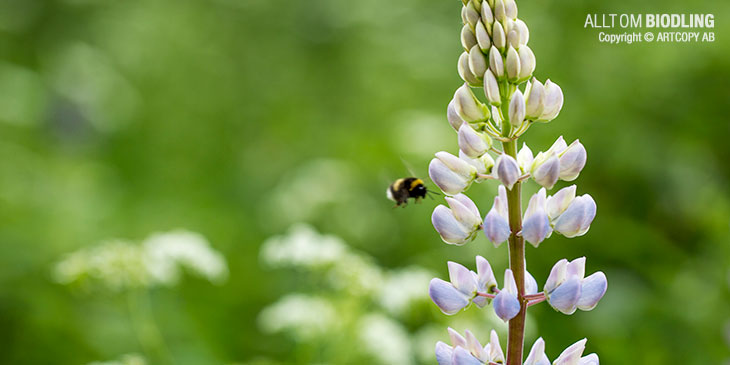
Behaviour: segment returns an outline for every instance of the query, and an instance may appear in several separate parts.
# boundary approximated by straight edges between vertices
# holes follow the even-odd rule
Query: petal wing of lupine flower
[[[517,158],[518,164],[523,172],[526,173],[530,171],[534,159],[533,154],[531,150],[527,145],[523,143],[523,146],[517,154]]]
[[[512,186],[516,183],[520,176],[520,168],[515,158],[506,154],[502,154],[497,158],[494,169],[495,177],[501,181],[503,185],[507,187],[508,189],[512,189]]]
[[[454,287],[466,295],[471,296],[475,295],[477,288],[477,282],[472,272],[462,265],[455,262],[450,261],[447,263],[450,280]]]
[[[573,276],[577,277],[582,281],[585,276],[585,269],[586,257],[580,257],[571,261],[568,265],[566,270],[566,274],[568,277]]]
[[[431,280],[429,287],[429,295],[434,303],[435,303],[444,314],[451,315],[456,313],[469,305],[471,297],[466,295],[457,289],[450,283],[438,278],[435,278]]]
[[[567,268],[568,263],[567,259],[561,259],[554,265],[545,284],[544,289],[545,293],[549,293],[556,289],[566,278]]]
[[[561,167],[561,163],[556,153],[552,153],[546,160],[538,165],[533,165],[531,173],[535,181],[542,186],[548,189],[552,188],[558,180],[560,176]]]
[[[462,119],[467,122],[480,122],[486,120],[489,116],[489,112],[487,108],[479,102],[477,98],[473,94],[470,88],[467,84],[463,84],[454,94],[454,105],[455,109]]]
[[[467,343],[467,348],[473,356],[477,358],[482,363],[489,361],[488,354],[484,349],[472,332],[468,330],[465,331],[465,336]]]
[[[575,180],[586,164],[587,158],[587,154],[584,146],[577,139],[560,155],[560,179],[567,181]]]
[[[564,212],[570,205],[575,198],[576,190],[577,189],[576,185],[572,185],[559,190],[556,194],[551,196],[547,198],[547,202],[546,204],[548,216],[551,221],[554,220]]]
[[[553,365],[578,365],[582,354],[584,350],[587,339],[584,338],[565,349],[560,355],[553,363]]]
[[[550,222],[545,209],[546,201],[546,193],[545,188],[541,188],[538,193],[534,194],[531,198],[525,213],[523,220],[522,236],[530,243],[536,247],[550,234],[552,230],[550,226]]]
[[[441,237],[443,241],[449,244],[462,245],[470,239],[474,231],[466,227],[455,218],[451,210],[445,206],[439,205],[434,210],[432,217],[432,224]]]
[[[487,238],[497,247],[509,238],[511,231],[508,220],[506,190],[504,186],[500,185],[498,191],[499,191],[497,196],[495,196],[494,203],[484,220],[484,231]]]
[[[543,84],[539,82],[535,77],[532,82],[528,84],[529,92],[526,89],[526,117],[530,119],[537,119],[542,113],[544,106],[544,88]]]
[[[445,199],[449,205],[454,216],[457,220],[466,227],[472,227],[476,228],[482,224],[482,219],[476,206],[473,201],[463,194],[459,194],[453,197],[446,197]]]
[[[435,347],[435,352],[438,365],[453,365],[452,359],[453,353],[453,348],[443,342],[438,341]]]
[[[455,330],[453,328],[449,327],[447,329],[451,343],[453,347],[461,347],[465,348],[467,347],[467,343],[465,338]]]
[[[596,214],[596,203],[590,195],[586,194],[585,195],[577,197],[572,201],[570,205],[554,222],[554,230],[569,238],[580,236],[587,232]]]
[[[462,125],[465,121],[460,117],[455,108],[453,98],[449,103],[447,107],[447,117],[448,121],[454,130],[458,131]]]
[[[549,121],[555,119],[561,110],[563,105],[563,94],[561,88],[550,80],[548,79],[544,85],[545,90],[544,107],[543,111],[539,119],[542,121]]]
[[[461,151],[468,156],[472,158],[476,158],[487,152],[491,146],[490,140],[473,129],[468,123],[464,123],[458,130],[458,144]]]
[[[490,344],[489,342],[490,349],[489,353],[490,361],[497,363],[505,363],[505,358],[499,340],[499,338],[495,330],[491,330],[490,333]]]
[[[526,270],[525,271],[525,294],[529,295],[536,294],[537,294],[538,290],[538,285],[534,277]]]
[[[580,298],[577,304],[578,309],[586,311],[593,309],[604,295],[607,289],[607,280],[605,274],[599,271],[589,276],[582,281],[581,294]]]
[[[434,183],[446,194],[455,195],[465,190],[470,184],[470,179],[459,174],[458,174],[447,167],[442,161],[437,158],[431,160],[429,167],[429,176]]]
[[[599,359],[597,354],[593,353],[588,355],[581,358],[578,364],[579,365],[599,365]]]
[[[536,340],[531,349],[523,365],[550,365],[550,361],[544,352],[545,346],[544,340],[541,337]]]
[[[479,290],[483,290],[488,293],[493,291],[497,286],[497,282],[492,270],[491,266],[487,260],[481,256],[476,257],[477,270],[478,284]]]
[[[506,322],[515,317],[519,312],[521,308],[520,303],[517,297],[517,289],[515,280],[511,270],[507,269],[505,272],[505,278],[504,287],[493,300],[493,304],[495,312],[502,320]]]
[[[559,154],[566,150],[568,146],[563,137],[564,136],[559,136],[554,143],[546,152],[549,154],[554,152],[555,153]]]
[[[576,276],[569,276],[566,280],[550,293],[546,293],[550,305],[555,309],[565,314],[569,315],[575,312],[581,293],[581,280]]]
[[[470,352],[464,348],[460,347],[455,347],[453,351],[453,361],[452,359],[454,365],[483,365],[483,363],[473,356],[472,356]]]

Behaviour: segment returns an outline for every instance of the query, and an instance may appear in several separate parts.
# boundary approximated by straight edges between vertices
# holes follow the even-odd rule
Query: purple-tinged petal
[[[443,342],[439,341],[436,343],[435,350],[436,357],[438,365],[453,365],[452,358],[453,348]]]
[[[596,213],[596,206],[595,202],[590,195],[586,194],[575,198],[570,205],[554,222],[554,229],[568,238],[576,237],[586,233]]]
[[[444,163],[446,167],[454,172],[467,179],[473,179],[476,174],[476,168],[467,162],[452,154],[444,151],[439,152],[435,153],[435,157],[439,160]]]
[[[577,139],[560,155],[560,179],[567,181],[575,180],[585,165],[587,160],[587,154],[583,145]]]
[[[454,195],[466,190],[471,182],[469,178],[460,175],[448,168],[441,160],[434,158],[429,164],[429,176],[431,179],[445,194]]]
[[[457,245],[462,245],[469,241],[472,237],[473,233],[456,219],[450,209],[443,205],[438,205],[434,210],[431,218],[433,226],[445,243]]]
[[[565,314],[569,315],[574,313],[577,307],[577,305],[581,292],[581,280],[574,276],[564,281],[563,283],[550,293],[546,293],[550,305],[555,309]]]
[[[477,282],[472,272],[462,265],[455,262],[449,261],[447,263],[450,280],[455,288],[464,294],[470,297],[474,295],[477,290]]]
[[[452,360],[454,365],[483,365],[483,363],[474,357],[469,351],[464,348],[460,347],[454,348]]]
[[[498,204],[500,204],[500,197],[497,195],[493,206],[486,216],[484,222],[483,229],[486,236],[497,248],[510,237],[511,231],[508,219],[499,213]]]
[[[570,277],[573,276],[578,277],[581,281],[585,276],[585,267],[586,257],[580,257],[571,261],[568,265],[566,271],[566,276]]]
[[[530,295],[537,294],[538,290],[538,285],[536,281],[532,275],[526,270],[525,271],[525,294]]]
[[[485,258],[481,256],[476,256],[477,273],[478,281],[478,288],[483,291],[487,293],[492,293],[497,286],[497,282],[492,270],[491,266]]]
[[[456,313],[469,305],[471,298],[458,290],[450,283],[440,279],[436,278],[431,280],[429,287],[429,294],[432,300],[444,314],[451,315]]]
[[[482,346],[472,332],[468,330],[465,331],[465,336],[467,343],[467,348],[473,356],[480,360],[483,363],[488,361],[488,354],[484,350]]]
[[[464,123],[458,130],[458,144],[461,151],[469,157],[473,158],[477,158],[481,156],[489,150],[491,146],[491,142],[488,137],[474,130],[468,123]]]
[[[561,259],[552,268],[548,278],[543,289],[547,293],[549,293],[556,289],[558,286],[562,284],[566,277],[567,267],[568,263],[567,259]]]
[[[509,155],[505,154],[501,154],[497,159],[493,170],[495,177],[501,181],[503,185],[507,187],[508,189],[512,189],[513,185],[517,182],[521,174],[520,168],[515,158]]]
[[[515,280],[511,270],[507,269],[505,272],[505,286],[496,296],[493,301],[493,305],[495,312],[499,318],[506,322],[515,317],[519,313],[521,308],[520,303],[517,297],[517,289]]]
[[[476,216],[481,217],[480,213],[477,206],[476,205],[469,197],[464,194],[458,194],[452,197],[452,198],[458,201],[466,207]]]
[[[584,311],[592,310],[604,295],[607,289],[607,280],[605,274],[599,271],[589,276],[582,281],[581,294],[580,298],[577,304],[578,308]]]
[[[530,171],[534,158],[531,149],[527,145],[523,143],[523,146],[517,154],[517,158],[518,164],[523,172],[526,173]]]
[[[489,342],[490,349],[489,353],[490,361],[498,363],[505,363],[505,358],[499,340],[499,338],[495,330],[491,330],[490,333],[490,344]]]
[[[479,227],[482,223],[482,219],[478,212],[475,214],[473,210],[468,205],[463,204],[461,200],[469,200],[464,194],[458,194],[461,196],[460,199],[456,199],[449,197],[444,197],[451,209],[451,212],[456,220],[462,225],[468,229],[471,228],[475,229]]]
[[[458,131],[461,126],[464,122],[464,121],[459,115],[456,111],[454,104],[454,100],[452,99],[449,103],[447,109],[447,118],[450,124],[454,130]]]
[[[597,354],[593,353],[590,354],[581,358],[578,364],[579,365],[599,365],[599,359]]]
[[[540,191],[532,196],[528,205],[523,222],[522,235],[529,243],[536,247],[550,234],[552,230],[548,216],[545,210],[545,204],[546,200],[545,195],[545,190],[543,187]]]
[[[549,155],[550,156],[538,165],[533,164],[531,172],[533,179],[539,184],[547,189],[551,189],[559,179],[561,166],[560,161],[556,153],[553,153]],[[534,160],[538,162],[538,159]]]
[[[546,207],[547,213],[550,220],[554,220],[558,217],[568,208],[571,203],[575,198],[576,190],[577,188],[575,184],[560,190],[554,195],[547,198]]]
[[[553,363],[553,365],[578,365],[582,354],[584,350],[587,339],[584,338],[565,349],[560,355]]]
[[[466,348],[467,344],[466,340],[463,336],[453,329],[449,327],[447,329],[450,339],[451,343],[453,347],[461,347]]]
[[[531,349],[523,365],[550,365],[550,362],[544,352],[545,348],[544,340],[541,337],[536,340]]]

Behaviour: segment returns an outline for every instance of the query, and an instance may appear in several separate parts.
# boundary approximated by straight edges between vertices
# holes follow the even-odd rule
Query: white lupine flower
[[[491,69],[486,71],[484,78],[484,83],[483,88],[488,102],[492,105],[497,106],[501,105],[501,97],[499,91],[499,86],[496,78],[494,74]],[[491,112],[493,116],[497,116],[498,113]]]
[[[505,154],[501,154],[497,159],[493,171],[495,178],[499,179],[502,183],[505,186],[509,189],[512,189],[513,185],[517,182],[521,175],[519,166],[515,158],[509,155]]]
[[[462,124],[466,123],[456,111],[453,98],[449,103],[447,109],[447,118],[449,123],[454,130],[458,131]]]
[[[525,102],[524,97],[519,89],[513,93],[512,98],[509,105],[509,120],[510,124],[517,127],[521,125],[524,120],[526,111],[525,106]]]
[[[475,29],[475,41],[479,46],[483,53],[487,53],[491,47],[492,44],[491,39],[484,23],[480,20],[479,20]]]
[[[472,73],[476,76],[478,80],[483,78],[484,74],[488,67],[486,58],[479,45],[474,45],[469,51],[469,67]]]
[[[544,85],[545,91],[544,106],[543,111],[539,119],[541,121],[550,121],[556,118],[562,108],[563,104],[563,94],[561,89],[559,86],[548,79]]]
[[[535,56],[532,50],[526,45],[521,45],[518,50],[519,57],[521,68],[518,76],[519,80],[525,80],[529,78],[533,73],[536,67],[536,61]]]
[[[532,83],[528,83],[528,85],[525,93],[526,97],[526,117],[531,120],[537,119],[541,115],[544,108],[544,86],[537,79],[533,79]]]
[[[472,333],[468,330],[465,331],[465,336],[462,336],[450,327],[448,330],[452,347],[440,341],[436,345],[435,349],[438,365],[478,365],[504,363],[505,359],[496,332],[493,329],[490,334],[490,342],[483,347]]]
[[[489,116],[489,112],[485,105],[484,105],[475,97],[467,84],[463,84],[454,94],[454,105],[457,112],[462,118],[464,121],[472,123],[485,121]]]
[[[494,21],[494,16],[491,8],[487,2],[487,0],[483,0],[485,1],[482,1],[481,12],[481,19],[485,22],[485,26],[490,33],[491,33],[491,27]]]
[[[278,333],[284,331],[290,332],[299,339],[306,340],[332,333],[338,322],[335,307],[330,301],[320,297],[303,294],[288,294],[280,299],[275,303],[264,308],[258,316],[258,324],[265,333]]]
[[[509,223],[506,190],[504,186],[500,185],[498,189],[498,193],[495,197],[493,206],[486,216],[484,222],[483,229],[487,238],[497,247],[503,242],[507,240],[511,233]]]
[[[521,65],[520,64],[520,57],[517,51],[511,44],[507,51],[505,66],[507,76],[509,80],[516,80],[519,78]]]
[[[565,259],[560,260],[554,265],[546,282],[544,288],[545,295],[550,305],[555,309],[565,314],[573,314],[577,308],[585,311],[592,310],[605,293],[607,288],[607,280],[604,273],[599,271],[585,278],[585,257],[581,257],[569,262]]]
[[[480,85],[480,82],[475,75],[471,71],[469,64],[469,56],[468,52],[463,52],[458,60],[457,66],[457,70],[461,78],[469,85],[476,86]]]
[[[497,79],[499,80],[503,78],[505,73],[504,66],[504,62],[500,52],[497,48],[493,45],[490,49],[488,57],[489,57],[489,68]],[[495,24],[499,24],[497,21]]]
[[[506,34],[503,26],[500,21],[495,21],[493,25],[492,38],[492,42],[494,47],[500,51],[504,51],[506,44]],[[499,76],[497,72],[494,73]],[[500,57],[501,59],[501,54]]]
[[[517,161],[523,173],[529,173],[534,160],[533,154],[530,148],[523,142],[523,146],[520,150],[517,155]]]
[[[554,230],[569,238],[580,236],[584,235],[588,230],[596,214],[596,205],[594,200],[588,193],[573,199],[567,209],[553,221],[553,226]]]
[[[451,195],[455,195],[467,189],[476,177],[477,169],[472,165],[462,159],[443,151],[435,154],[436,158],[432,159],[429,165],[429,175],[432,181],[445,193]]]
[[[406,365],[413,364],[411,344],[408,331],[403,325],[381,314],[373,313],[365,316],[360,320],[358,331],[362,348],[368,352],[380,364],[386,365],[395,364],[402,364]]]
[[[587,160],[587,154],[583,145],[576,139],[566,150],[561,153],[560,160],[560,179],[567,181],[575,180],[585,165]]]
[[[517,18],[518,14],[517,6],[515,0],[504,0],[505,14],[507,19],[511,19],[513,20]]]
[[[473,46],[477,44],[477,40],[469,25],[464,25],[461,32],[461,41],[464,51],[468,52]]]
[[[577,186],[572,184],[571,186],[559,190],[556,194],[551,196],[547,198],[547,211],[549,219],[552,221],[562,214],[568,208],[575,197]]]
[[[546,193],[545,188],[541,188],[538,192],[531,197],[523,218],[522,236],[530,243],[536,247],[546,238],[548,237],[552,231],[546,209]]]
[[[508,18],[507,17],[505,4],[503,0],[495,0],[493,8],[494,8],[494,13],[495,19],[501,22]]]
[[[482,223],[482,219],[476,206],[466,195],[459,194],[452,197],[446,197],[449,208],[442,205],[436,207],[432,215],[432,223],[444,242],[451,244],[461,245],[474,239]]]
[[[469,25],[471,28],[475,28],[476,22],[480,19],[480,15],[471,2],[462,8],[462,19],[464,23]]]
[[[531,173],[534,180],[543,187],[550,189],[556,184],[560,176],[561,165],[557,154],[555,152],[548,155],[540,152],[533,162]]]
[[[466,155],[472,158],[476,158],[485,154],[491,147],[491,140],[487,135],[475,131],[468,123],[464,123],[458,130],[458,142],[460,150]]]

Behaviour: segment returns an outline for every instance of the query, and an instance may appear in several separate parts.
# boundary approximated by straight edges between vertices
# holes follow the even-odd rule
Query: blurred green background
[[[436,339],[447,340],[446,325],[476,330],[484,343],[489,329],[500,324],[475,307],[448,319],[424,297],[427,283],[408,287],[417,300],[407,310],[391,310],[377,293],[384,280],[407,268],[445,278],[447,259],[473,267],[476,253],[489,258],[498,274],[506,267],[506,248],[495,249],[483,236],[462,248],[443,244],[430,225],[430,213],[440,199],[395,210],[383,194],[391,180],[414,173],[426,178],[428,161],[437,150],[457,151],[456,138],[445,118],[446,105],[461,82],[456,72],[461,2],[454,0],[349,1],[321,0],[279,2],[262,0],[0,0],[0,344],[0,364],[81,364],[104,361],[192,364],[297,364],[436,363],[430,352]],[[531,29],[530,45],[537,57],[536,77],[559,82],[566,97],[562,114],[552,124],[534,126],[526,136],[534,152],[546,148],[561,134],[569,141],[580,138],[590,158],[578,181],[578,193],[591,193],[598,205],[598,216],[587,236],[570,240],[555,235],[538,249],[527,247],[528,267],[541,285],[557,259],[587,256],[587,272],[604,271],[609,279],[609,291],[595,310],[565,316],[543,305],[531,310],[528,347],[538,334],[545,339],[550,359],[583,336],[605,364],[716,364],[730,360],[730,124],[728,120],[730,65],[727,19],[730,3],[722,1],[524,1],[518,1],[521,16]],[[171,287],[151,287],[124,292],[57,283],[53,267],[69,253],[116,237],[139,242],[152,233],[180,228],[200,233],[225,257],[230,273],[226,283],[215,285],[191,275]],[[598,29],[583,29],[586,13],[715,13],[715,43],[610,45],[597,42]],[[263,242],[299,223],[315,242],[319,233],[341,237],[355,266],[318,266],[273,264],[258,252]],[[312,296],[331,311],[329,318],[303,300],[287,302],[304,315],[293,323],[330,319],[316,334],[291,329],[265,310],[294,292]],[[483,183],[468,192],[486,214],[497,186]],[[364,272],[379,274],[358,279],[368,291],[356,290],[341,278]],[[129,300],[139,295],[146,299],[140,328]],[[381,344],[391,357],[369,350],[390,333],[399,340]]]

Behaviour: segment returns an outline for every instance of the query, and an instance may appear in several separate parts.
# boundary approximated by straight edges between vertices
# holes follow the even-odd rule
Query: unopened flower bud
[[[486,0],[482,1],[481,12],[481,18],[484,23],[485,27],[491,35],[492,28],[491,28],[494,21],[494,18],[492,10]]]
[[[550,190],[555,184],[558,181],[561,167],[560,161],[556,153],[552,153],[548,155],[541,152],[533,163],[531,174],[535,181],[542,186]],[[547,155],[547,158],[543,157]]]
[[[479,12],[475,8],[472,2],[466,5],[462,9],[462,20],[464,24],[468,24],[472,29],[476,26],[477,21],[479,20],[480,16]]]
[[[522,94],[518,88],[512,96],[509,106],[509,122],[514,126],[520,126],[524,120],[525,116],[525,103],[524,98]]]
[[[523,218],[522,236],[530,243],[536,247],[547,237],[549,236],[552,231],[545,207],[546,203],[546,190],[543,188],[531,197]]]
[[[477,80],[481,80],[483,77],[487,69],[487,61],[484,54],[480,49],[479,45],[474,45],[469,51],[469,56],[468,60],[470,70],[477,78]]]
[[[468,123],[464,123],[460,128],[458,132],[458,142],[460,150],[464,152],[464,154],[472,158],[476,158],[479,157],[487,152],[491,146],[491,139],[487,136],[474,130]]]
[[[530,48],[526,45],[521,45],[518,51],[521,68],[519,74],[519,80],[525,80],[529,78],[535,70],[536,64],[536,60],[534,54]]]
[[[503,26],[500,21],[495,21],[493,25],[492,38],[493,45],[497,47],[500,51],[504,51],[506,46],[506,34]]]
[[[481,103],[473,94],[468,85],[464,84],[454,93],[454,105],[457,112],[462,118],[465,121],[470,123],[477,122],[481,122],[487,120],[489,117],[489,112],[486,106]]]
[[[497,48],[493,45],[490,50],[489,55],[489,62],[490,66],[489,67],[492,72],[497,79],[503,79],[505,71],[504,68],[504,62],[500,52]]]
[[[530,148],[523,142],[523,146],[520,150],[517,155],[517,160],[520,167],[523,173],[529,173],[534,160],[533,154]]]
[[[453,98],[449,103],[447,109],[447,117],[448,121],[454,130],[458,131],[462,124],[466,123],[459,115],[456,111]]]
[[[544,85],[545,89],[544,108],[542,113],[539,119],[541,121],[550,121],[556,118],[562,108],[563,104],[563,94],[561,88],[556,84],[552,82],[548,79]]]
[[[483,53],[487,53],[491,47],[491,39],[485,26],[481,19],[477,24],[475,31],[475,41],[479,46]]]
[[[506,154],[502,154],[497,158],[493,172],[496,176],[495,177],[500,180],[502,184],[506,187],[511,190],[513,186],[517,181],[521,175],[519,166],[516,160],[511,156]]]
[[[511,45],[507,52],[505,65],[507,76],[510,81],[514,81],[518,79],[520,72],[521,65],[520,64],[520,57],[517,51]]]
[[[588,230],[596,214],[596,203],[590,195],[586,194],[585,195],[577,197],[571,202],[569,206],[554,222],[554,230],[569,238],[580,236],[584,235]]]
[[[504,0],[505,13],[507,18],[510,19],[516,19],[518,15],[518,11],[517,6],[515,0]]]
[[[476,12],[480,12],[481,8],[481,0],[470,0],[471,5],[478,11]]]
[[[483,228],[486,237],[497,247],[509,238],[511,232],[508,219],[508,205],[505,186],[499,185],[498,194],[494,199],[494,203],[491,209],[485,217]]]
[[[520,46],[520,40],[518,31],[515,29],[511,29],[507,34],[507,42],[508,46],[511,46],[515,48],[519,48]]]
[[[444,193],[452,195],[458,194],[468,188],[475,178],[477,173],[476,168],[463,160],[444,151],[436,153],[436,158],[432,159],[429,165],[429,175],[431,179]]]
[[[469,51],[473,46],[477,44],[477,40],[473,31],[468,25],[464,25],[461,32],[461,43],[465,51]]]
[[[575,198],[576,190],[576,185],[572,185],[559,190],[556,194],[551,196],[547,198],[547,204],[546,202],[548,216],[551,221],[555,220],[559,216],[567,209]]]
[[[493,300],[493,304],[495,312],[502,320],[506,322],[515,317],[519,313],[521,308],[520,303],[517,297],[517,287],[512,270],[508,269],[505,271],[504,282],[504,287]]]
[[[520,43],[520,47],[525,45],[528,43],[529,39],[529,30],[525,22],[520,19],[516,19],[513,28],[519,33]]]
[[[488,102],[492,105],[497,106],[501,105],[501,99],[498,82],[491,69],[488,69],[484,76],[484,83],[483,88]]]
[[[462,79],[470,85],[475,86],[479,86],[481,82],[477,78],[471,71],[469,64],[469,56],[468,52],[463,52],[460,56],[458,61],[457,68],[459,74]]]
[[[585,148],[578,140],[575,140],[566,150],[561,153],[560,158],[560,179],[567,181],[571,181],[576,179],[586,163],[587,155]]]
[[[496,20],[500,21],[501,22],[505,20],[507,18],[505,4],[503,0],[495,0],[494,5],[494,13]]]
[[[526,118],[533,120],[538,118],[542,113],[544,106],[544,86],[537,79],[533,79],[532,83],[529,84],[529,92],[526,93]]]

